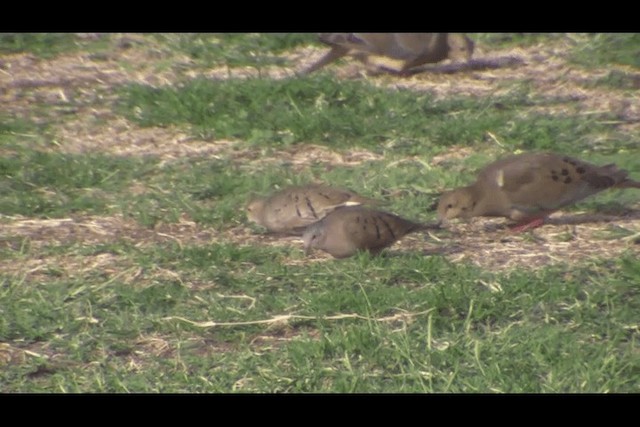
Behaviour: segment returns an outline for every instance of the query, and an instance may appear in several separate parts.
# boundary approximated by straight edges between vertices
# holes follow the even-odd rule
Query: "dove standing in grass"
[[[390,213],[371,209],[361,206],[337,208],[320,221],[308,226],[303,235],[304,248],[307,255],[314,249],[319,249],[329,253],[336,258],[345,258],[353,255],[360,250],[366,250],[376,254],[409,233],[439,227],[435,225],[431,225],[412,222]]]
[[[351,191],[320,184],[310,184],[306,185],[287,187],[267,197],[255,197],[248,202],[247,209],[247,215],[248,219],[266,228],[272,232],[301,235],[305,227],[321,219],[338,207],[365,204],[377,204],[381,202],[361,196]]]
[[[550,213],[577,202],[587,197],[609,188],[640,188],[640,182],[629,179],[627,171],[618,169],[614,164],[598,166],[567,156],[551,153],[527,153],[504,158],[486,166],[478,175],[476,182],[469,186],[460,188],[444,193],[440,198],[437,210],[440,221],[458,217],[467,218],[478,216],[502,216],[518,222],[511,230],[522,231],[540,226]]]
[[[303,71],[303,75],[317,70],[347,55],[351,55],[367,63],[369,55],[382,56],[402,61],[402,65],[399,72],[403,73],[414,67],[428,63],[436,63],[445,59],[460,60],[469,60],[473,54],[474,44],[466,35],[459,33],[321,33],[318,39],[332,48],[323,57]]]

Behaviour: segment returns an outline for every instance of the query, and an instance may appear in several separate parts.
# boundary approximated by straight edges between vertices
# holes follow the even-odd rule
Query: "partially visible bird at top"
[[[305,69],[301,74],[309,74],[347,55],[351,55],[368,64],[370,56],[379,56],[401,61],[400,69],[391,71],[402,73],[407,72],[413,68],[428,63],[436,63],[446,59],[458,61],[467,61],[472,57],[474,49],[474,42],[463,33],[320,33],[319,37],[320,41],[330,46],[330,50],[320,59]]]
[[[468,218],[480,216],[490,216],[505,217],[517,222],[512,231],[522,231],[541,226],[548,215],[558,210],[604,190],[612,188],[640,188],[640,182],[628,178],[628,172],[620,169],[614,164],[599,166],[571,157],[555,153],[525,153],[504,158],[488,165],[479,172],[476,180],[473,184],[443,193],[438,203],[437,214],[442,223],[454,218]]]

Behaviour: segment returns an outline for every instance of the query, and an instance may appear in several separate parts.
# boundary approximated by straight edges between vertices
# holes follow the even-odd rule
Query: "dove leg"
[[[317,70],[345,56],[350,50],[349,48],[338,46],[333,46],[329,52],[328,52],[321,58],[316,62],[300,73],[302,74],[308,74]]]
[[[531,218],[510,227],[510,231],[514,233],[519,233],[533,229],[539,227],[543,225],[545,221],[545,217],[537,217],[535,218]]]

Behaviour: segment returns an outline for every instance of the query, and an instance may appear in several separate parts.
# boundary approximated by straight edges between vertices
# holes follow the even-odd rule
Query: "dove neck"
[[[472,216],[500,216],[504,215],[505,200],[503,200],[502,193],[484,185],[478,182],[465,188],[470,193],[473,203],[471,208]]]
[[[261,197],[253,197],[246,206],[247,206],[247,216],[249,220],[260,224],[264,226],[265,216],[265,199]]]

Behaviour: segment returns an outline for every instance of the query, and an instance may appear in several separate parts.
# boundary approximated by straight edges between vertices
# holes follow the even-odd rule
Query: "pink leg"
[[[545,221],[545,217],[534,217],[510,227],[511,232],[515,233],[519,233],[533,229],[539,227],[543,225]]]

